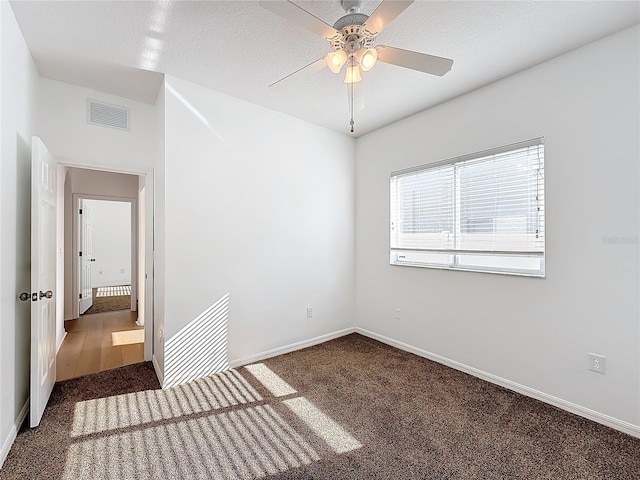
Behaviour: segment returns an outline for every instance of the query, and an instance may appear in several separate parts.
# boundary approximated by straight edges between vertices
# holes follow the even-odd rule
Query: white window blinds
[[[457,158],[431,165],[392,173],[390,183],[390,233],[391,263],[535,275],[544,277],[544,146],[542,138],[531,141]]]

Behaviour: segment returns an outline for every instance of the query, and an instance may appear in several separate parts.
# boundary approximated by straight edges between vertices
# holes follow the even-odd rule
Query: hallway
[[[65,321],[65,328],[67,334],[57,356],[57,371],[56,380],[60,381],[139,362],[144,361],[144,328],[136,325],[136,313],[129,310],[89,315],[77,319]]]

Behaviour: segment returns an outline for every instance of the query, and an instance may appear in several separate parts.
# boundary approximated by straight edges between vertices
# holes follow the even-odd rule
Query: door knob
[[[23,292],[17,297],[22,301],[29,301],[30,298],[34,302],[38,300],[38,295],[37,293],[33,293],[31,294],[27,292]]]
[[[97,260],[94,258],[93,258],[89,261],[94,262]]]
[[[46,297],[47,299],[51,299],[53,296],[53,292],[50,290],[46,291],[48,292],[44,292],[40,291],[39,294],[39,298],[43,298]]]

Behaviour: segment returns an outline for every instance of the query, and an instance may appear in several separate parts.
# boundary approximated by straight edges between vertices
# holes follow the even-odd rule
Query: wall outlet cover
[[[606,370],[606,358],[605,356],[589,353],[588,356],[588,370],[592,371],[597,373],[604,374]]]

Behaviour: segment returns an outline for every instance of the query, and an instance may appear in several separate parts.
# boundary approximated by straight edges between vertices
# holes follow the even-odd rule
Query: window
[[[540,138],[531,141],[392,173],[390,183],[390,264],[527,275],[544,277],[544,141]]]

